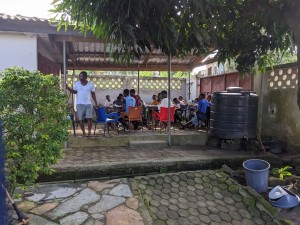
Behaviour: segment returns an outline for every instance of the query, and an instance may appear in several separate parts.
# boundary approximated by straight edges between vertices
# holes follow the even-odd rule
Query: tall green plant
[[[38,71],[32,72],[19,68],[9,68],[1,73],[0,82],[0,117],[3,123],[4,133],[3,137],[6,153],[6,167],[8,172],[7,177],[8,181],[15,187],[17,185],[29,185],[34,183],[38,177],[38,174],[42,172],[48,174],[52,172],[48,165],[57,162],[62,153],[63,143],[67,138],[67,129],[68,125],[66,104],[67,100],[66,95],[59,89],[59,79],[51,75],[44,75]]]

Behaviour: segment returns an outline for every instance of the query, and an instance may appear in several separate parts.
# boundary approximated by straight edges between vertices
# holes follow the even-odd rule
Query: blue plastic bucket
[[[243,166],[245,170],[246,180],[247,185],[249,186],[259,193],[262,193],[267,191],[268,186],[269,172],[270,164],[266,161],[258,159],[251,159],[243,162]]]

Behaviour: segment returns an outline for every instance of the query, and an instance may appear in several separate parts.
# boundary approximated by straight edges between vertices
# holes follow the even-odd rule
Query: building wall
[[[34,36],[16,35],[0,34],[0,47],[1,51],[0,52],[0,70],[3,70],[7,68],[16,66],[17,67],[22,67],[27,70],[33,71],[38,69],[37,60],[38,62],[37,55],[37,38]]]
[[[284,65],[274,70],[269,70],[264,74],[255,76],[254,83],[254,89],[260,95],[259,110],[259,131],[263,140],[279,140],[286,141],[288,145],[287,149],[290,151],[295,151],[300,152],[300,112],[297,103],[297,69],[296,65],[290,64],[288,65]]]

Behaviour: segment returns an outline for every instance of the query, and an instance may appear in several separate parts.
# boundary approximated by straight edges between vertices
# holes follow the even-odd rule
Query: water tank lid
[[[242,87],[230,87],[226,88],[226,91],[229,93],[240,93],[244,90],[243,89]]]

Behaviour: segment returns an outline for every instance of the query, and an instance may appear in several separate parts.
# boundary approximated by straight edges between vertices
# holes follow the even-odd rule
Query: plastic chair
[[[134,122],[134,121],[143,123],[142,114],[143,110],[143,106],[139,106],[133,107],[129,106],[129,110],[128,113],[124,114],[124,121],[128,121],[130,123]],[[131,126],[129,126],[129,131],[131,128]],[[143,127],[142,125],[142,129],[143,131]]]
[[[104,134],[105,136],[106,125],[109,123],[115,124],[114,125],[115,130],[118,122],[119,116],[119,114],[115,112],[114,112],[107,114],[106,115],[105,108],[106,107],[100,107],[99,109],[95,108],[96,114],[96,120],[95,124],[94,133],[95,134],[96,129],[96,125],[99,123],[103,123],[104,125]],[[107,126],[108,130],[108,134],[109,132],[109,126]],[[118,134],[119,134],[118,128],[117,130]]]
[[[156,112],[154,112],[153,116],[156,121],[159,121],[160,125],[160,133],[162,129],[161,127],[162,123],[165,123],[169,121],[168,114],[168,108],[164,107],[161,107],[160,109],[160,113]],[[170,122],[174,123],[174,117],[175,111],[175,107],[171,107],[170,110]],[[173,127],[174,132],[175,134],[175,127]],[[156,129],[156,124],[155,126],[155,131]]]

